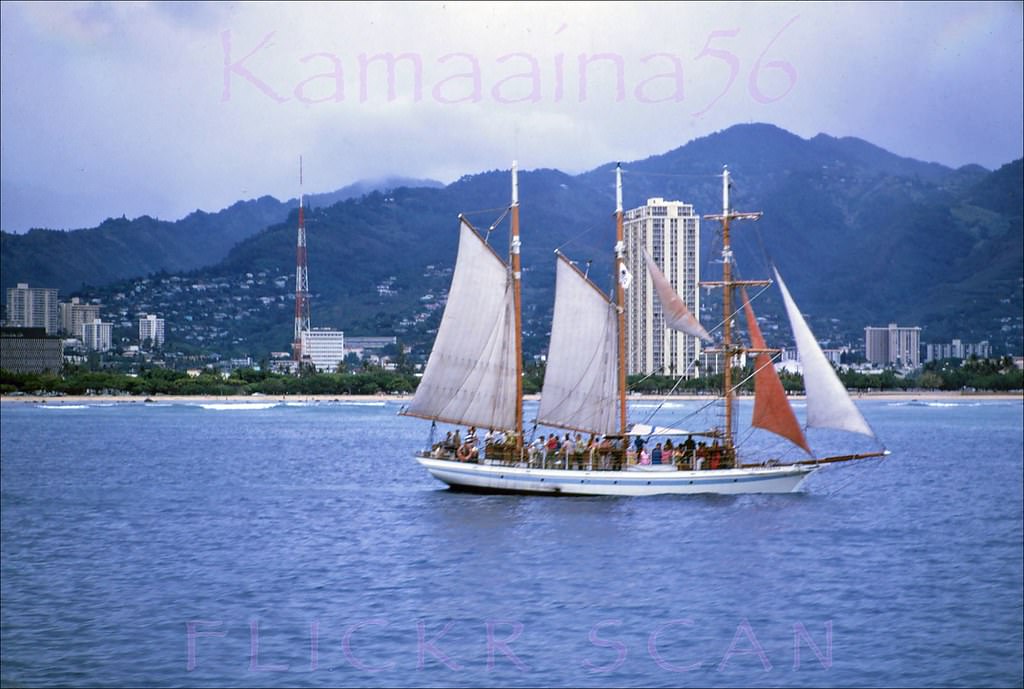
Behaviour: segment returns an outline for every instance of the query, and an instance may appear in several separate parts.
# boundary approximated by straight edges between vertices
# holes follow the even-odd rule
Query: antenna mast
[[[296,253],[296,284],[294,334],[292,347],[294,361],[301,362],[303,357],[302,346],[302,333],[310,331],[310,314],[308,292],[308,277],[306,235],[304,220],[304,199],[302,187],[302,156],[299,160],[300,192]]]

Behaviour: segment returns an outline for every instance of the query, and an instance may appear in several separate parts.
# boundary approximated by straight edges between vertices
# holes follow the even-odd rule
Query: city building
[[[325,328],[315,328],[302,331],[301,338],[301,349],[304,361],[308,359],[319,371],[334,372],[345,357],[345,341],[343,332]]]
[[[901,327],[894,323],[890,323],[887,327],[873,327],[869,326],[865,328],[865,358],[872,364],[902,368],[916,368],[920,366],[920,327]]]
[[[959,339],[953,339],[950,343],[930,344],[925,345],[926,353],[925,362],[952,358],[959,359],[968,359],[973,355],[980,359],[991,358],[992,354],[991,344],[987,340],[972,344],[963,342]]]
[[[65,334],[78,338],[82,338],[82,328],[84,324],[91,323],[95,320],[100,318],[100,304],[84,303],[76,297],[69,302],[63,302],[59,304],[59,309],[61,329]]]
[[[45,328],[0,327],[0,369],[15,373],[27,373],[60,372],[63,365],[63,341],[61,337],[47,335]]]
[[[84,323],[81,328],[82,333],[81,338],[84,345],[87,349],[95,351],[104,352],[109,351],[112,347],[112,324],[102,322],[100,318],[95,318],[90,322]]]
[[[32,288],[26,283],[19,283],[16,287],[7,289],[7,324],[12,327],[29,328],[44,328],[47,335],[54,335],[59,331],[60,327],[58,308],[58,290],[54,288]]]
[[[347,353],[354,353],[361,359],[365,357],[368,353],[377,352],[384,349],[389,346],[397,344],[397,337],[393,336],[360,336],[358,337],[350,337],[345,340],[345,349]]]
[[[139,338],[140,344],[145,344],[148,338],[151,342],[152,347],[161,347],[165,340],[165,320],[152,314],[141,314],[138,321],[139,331]]]
[[[651,197],[644,206],[629,210],[624,215],[624,234],[627,268],[633,280],[625,293],[627,358],[628,374],[657,374],[692,377],[699,375],[699,368],[693,363],[702,355],[698,338],[666,328],[660,301],[656,297],[644,258],[644,250],[649,255],[693,314],[699,314],[699,216],[694,214],[693,205]]]

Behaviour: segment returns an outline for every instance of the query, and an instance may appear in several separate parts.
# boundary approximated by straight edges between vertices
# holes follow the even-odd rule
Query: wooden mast
[[[623,212],[621,167],[618,163],[616,169],[616,304],[618,319],[618,383],[619,397],[620,435],[625,437],[627,426],[626,383],[625,324],[624,295],[623,276],[625,268],[624,255]]]
[[[731,448],[733,444],[732,424],[733,408],[732,381],[732,361],[733,357],[731,333],[732,315],[732,256],[729,231],[729,172],[726,166],[723,171],[723,187],[722,238],[723,284],[723,312],[724,318],[723,329],[724,373],[725,417],[725,446]]]
[[[734,219],[744,219],[757,220],[762,216],[761,212],[747,213],[731,211],[729,198],[730,176],[727,166],[723,166],[723,209],[721,215],[707,215],[706,218],[719,220],[722,225],[722,246],[723,279],[721,283],[709,282],[702,282],[703,287],[721,286],[723,290],[723,340],[721,350],[707,350],[722,352],[724,359],[724,383],[725,411],[724,445],[728,448],[734,448],[733,433],[733,414],[732,363],[734,355],[742,351],[742,347],[735,347],[732,341],[732,290],[738,286],[768,285],[769,281],[734,281],[732,277],[732,264],[733,254],[731,248],[729,222]]]
[[[515,421],[515,456],[521,459],[523,447],[523,399],[521,313],[521,245],[519,231],[519,213],[517,161],[513,161],[511,170],[512,174],[511,235],[510,240],[511,266],[513,285],[514,319],[515,333],[514,337],[516,394]]]

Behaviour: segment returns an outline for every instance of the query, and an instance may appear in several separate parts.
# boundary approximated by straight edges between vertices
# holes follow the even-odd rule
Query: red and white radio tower
[[[306,236],[304,221],[303,196],[302,189],[302,159],[300,155],[300,202],[298,214],[298,222],[296,264],[295,320],[294,325],[293,356],[295,361],[302,362],[302,333],[310,330],[310,312],[309,305]]]

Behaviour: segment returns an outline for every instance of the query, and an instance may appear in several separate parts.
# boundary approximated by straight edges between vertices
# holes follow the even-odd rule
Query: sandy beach
[[[0,404],[72,404],[105,403],[142,404],[147,402],[180,403],[308,402],[389,402],[405,403],[412,399],[409,395],[288,395],[215,396],[193,395],[186,396],[166,395],[112,395],[65,396],[9,395],[0,396]],[[906,401],[1001,400],[1024,401],[1024,392],[1008,393],[965,392],[955,391],[896,391],[882,392],[850,393],[854,399],[887,399],[895,401]],[[629,401],[689,401],[710,400],[712,395],[669,395],[629,395]],[[526,395],[525,400],[539,401],[540,395]],[[791,399],[802,399],[803,395],[794,395]]]

